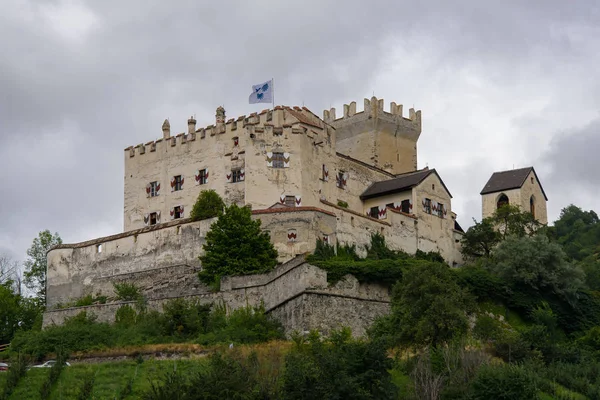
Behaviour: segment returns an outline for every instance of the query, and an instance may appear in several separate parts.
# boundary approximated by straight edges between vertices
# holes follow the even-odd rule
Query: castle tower
[[[496,209],[506,204],[518,206],[522,211],[531,212],[537,221],[543,224],[548,224],[547,213],[547,197],[533,167],[528,167],[519,169],[497,172],[493,173],[481,192],[482,200],[482,218],[486,218],[492,216]]]
[[[344,113],[342,117],[336,119],[335,108],[324,111],[324,121],[336,128],[336,151],[395,174],[410,172],[417,170],[417,144],[421,131],[421,111],[410,109],[408,118],[403,117],[403,106],[392,102],[389,111],[384,111],[383,100],[373,97],[369,99],[364,99],[364,111],[356,113],[356,102],[344,105]]]

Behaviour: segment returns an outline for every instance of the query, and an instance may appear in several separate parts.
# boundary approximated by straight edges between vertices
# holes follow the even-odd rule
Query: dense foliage
[[[202,264],[202,270],[199,274],[201,281],[207,284],[216,284],[223,275],[242,275],[267,272],[273,269],[277,263],[277,253],[272,244],[268,233],[261,230],[261,220],[252,220],[250,208],[240,207],[234,204],[226,208],[226,212],[215,221],[206,236],[206,243],[204,247],[205,254],[200,257]]]
[[[438,346],[453,339],[466,335],[468,328],[468,314],[473,311],[473,304],[470,294],[458,284],[456,278],[448,266],[438,263],[429,262],[422,265],[412,265],[405,270],[403,276],[394,287],[392,297],[392,311],[390,315],[380,321],[378,326],[374,328],[380,336],[388,337],[392,344]]]
[[[51,326],[41,331],[28,331],[17,334],[11,345],[11,351],[15,353],[20,352],[40,360],[60,348],[70,352],[83,351],[120,346],[175,342],[195,342],[203,344],[228,343],[256,343],[283,338],[282,325],[266,316],[262,307],[237,309],[227,316],[223,307],[212,307],[190,300],[176,299],[165,304],[162,312],[137,310],[127,304],[118,309],[115,325],[97,322],[94,316],[82,312],[59,326]]]
[[[194,205],[190,214],[191,219],[195,221],[216,217],[222,215],[225,208],[225,204],[223,200],[215,190],[211,189],[212,190],[205,190],[201,191]]]
[[[425,252],[419,251],[413,256],[401,251],[395,251],[388,248],[384,237],[378,233],[371,235],[371,243],[366,249],[366,258],[360,258],[354,245],[342,245],[338,243],[335,247],[317,239],[315,253],[306,258],[309,262],[327,271],[328,283],[335,284],[349,274],[354,276],[360,282],[380,283],[391,286],[401,279],[403,271],[412,266],[419,267],[432,262],[445,262],[438,252]]]
[[[494,249],[502,240],[512,236],[518,237],[531,236],[535,234],[540,227],[531,213],[525,212],[521,212],[517,206],[505,205],[495,211],[491,217],[484,218],[481,222],[476,222],[464,235],[462,241],[462,254],[468,259],[491,256]]]
[[[342,330],[332,333],[329,339],[322,339],[317,332],[313,332],[306,338],[297,337],[292,350],[285,356],[273,355],[269,358],[259,357],[255,352],[245,357],[234,350],[224,354],[216,353],[210,357],[207,368],[195,373],[169,372],[147,392],[144,398],[149,400],[174,399],[235,399],[262,400],[275,399],[298,400],[321,399],[325,400],[344,399],[382,399],[395,399],[397,391],[388,372],[394,362],[387,356],[385,346],[378,342],[356,340],[352,339],[349,330]]]

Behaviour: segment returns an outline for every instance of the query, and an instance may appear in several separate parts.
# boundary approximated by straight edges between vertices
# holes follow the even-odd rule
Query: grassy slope
[[[53,388],[51,393],[50,400],[59,399],[76,399],[82,387],[84,376],[92,371],[95,376],[93,399],[116,399],[126,385],[129,379],[133,379],[132,392],[126,399],[138,399],[142,393],[150,388],[150,382],[161,376],[166,372],[175,369],[187,371],[198,370],[206,365],[204,358],[194,360],[149,360],[139,364],[133,361],[112,362],[93,364],[75,364],[64,369],[59,380]],[[31,369],[20,382],[10,399],[40,399],[40,389],[50,369]]]

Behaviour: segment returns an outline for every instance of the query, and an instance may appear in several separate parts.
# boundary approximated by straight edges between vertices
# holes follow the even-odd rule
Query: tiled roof
[[[285,109],[300,122],[318,128],[322,128],[322,122],[320,118],[316,117],[316,119],[312,119],[305,115],[299,107],[294,108],[285,106]],[[314,113],[310,113],[314,116]]]
[[[452,197],[444,183],[437,173],[435,169],[425,169],[414,172],[398,175],[393,179],[376,182],[367,188],[360,196],[361,200],[363,200],[388,194],[396,193],[415,187],[431,174],[435,173],[444,187],[451,197]]]
[[[525,182],[530,173],[533,172],[538,183],[546,200],[548,200],[541,184],[533,167],[526,167],[528,168],[523,168],[497,172],[493,173],[492,175],[480,193],[481,195],[515,189],[521,188]]]

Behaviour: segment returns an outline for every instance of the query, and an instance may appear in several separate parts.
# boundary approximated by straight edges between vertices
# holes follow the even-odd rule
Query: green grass
[[[204,359],[196,359],[194,360],[147,360],[140,364],[133,361],[111,362],[92,364],[74,364],[64,369],[58,381],[53,388],[49,400],[59,400],[76,399],[82,387],[86,375],[91,372],[95,375],[93,394],[94,399],[116,399],[131,378],[133,382],[132,392],[126,399],[131,400],[140,398],[142,393],[150,389],[151,381],[156,381],[169,371],[175,369],[186,372],[194,372],[204,368],[206,364]],[[9,400],[34,399],[40,399],[40,389],[50,370],[33,368],[22,378]],[[4,387],[5,376],[0,376],[0,389]]]

